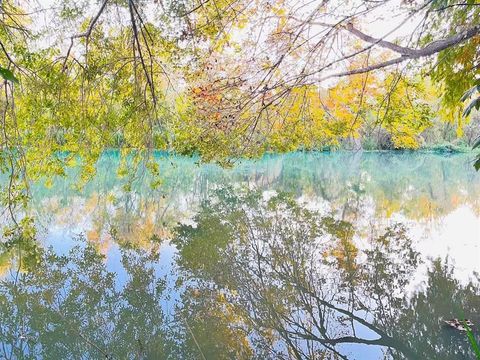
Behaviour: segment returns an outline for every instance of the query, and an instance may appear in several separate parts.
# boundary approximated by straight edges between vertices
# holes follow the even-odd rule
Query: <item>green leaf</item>
[[[480,137],[478,137],[472,147],[472,149],[474,149],[478,147],[479,145],[480,147]]]
[[[472,349],[474,352],[478,360],[479,359],[480,360],[480,348],[478,344],[477,343],[472,331],[469,326],[468,326],[466,321],[464,321],[463,324],[466,330],[467,334],[467,336],[471,345]]]
[[[0,66],[0,76],[5,80],[13,82],[18,84],[19,82],[18,80],[9,69],[4,68]]]
[[[473,109],[474,108],[478,110],[480,107],[480,97],[479,97],[475,99],[467,106],[463,114],[464,117],[470,116],[469,115]]]
[[[475,171],[479,171],[480,169],[480,155],[476,160],[474,164],[474,168],[477,170]]]
[[[480,85],[476,85],[474,86],[464,93],[460,100],[461,101],[463,102],[464,101],[471,97],[475,92],[480,92]]]

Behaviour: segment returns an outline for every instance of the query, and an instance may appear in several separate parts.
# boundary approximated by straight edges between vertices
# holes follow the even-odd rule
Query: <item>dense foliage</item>
[[[468,123],[478,117],[476,99],[467,109],[463,118],[461,96],[475,85],[479,75],[480,5],[474,0],[457,3],[451,0],[407,1],[398,2],[324,1],[319,6],[301,1],[239,0],[193,1],[104,0],[100,2],[58,0],[49,7],[26,2],[2,1],[0,7],[0,75],[2,79],[0,168],[11,179],[1,195],[11,215],[15,206],[28,201],[28,187],[32,180],[64,174],[67,167],[81,165],[80,186],[91,177],[100,154],[111,146],[120,149],[123,158],[117,170],[119,176],[132,177],[142,162],[160,183],[158,165],[151,156],[153,150],[166,150],[184,154],[200,154],[203,159],[229,165],[235,157],[256,157],[265,152],[331,148],[412,149],[454,141],[473,146],[478,129]],[[387,22],[381,18],[392,11],[402,20],[387,33],[377,30]]]

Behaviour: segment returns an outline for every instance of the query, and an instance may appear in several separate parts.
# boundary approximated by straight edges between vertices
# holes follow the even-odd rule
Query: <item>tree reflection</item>
[[[477,325],[480,319],[474,310],[480,308],[480,287],[478,277],[465,284],[455,279],[448,261],[438,259],[423,264],[403,224],[394,224],[382,229],[375,226],[368,235],[357,230],[355,223],[337,217],[338,213],[324,214],[308,209],[285,193],[275,194],[220,187],[202,203],[192,223],[178,225],[171,240],[176,249],[172,264],[166,264],[161,256],[165,243],[143,249],[125,244],[120,237],[115,241],[123,246],[109,249],[109,262],[92,243],[83,239],[68,253],[62,256],[52,249],[44,250],[17,239],[4,254],[10,263],[10,274],[4,274],[0,283],[0,358],[13,359],[109,358],[115,359],[473,359],[466,336],[441,326],[444,318],[468,316]],[[428,267],[423,286],[414,291],[412,279],[419,275],[419,265]]]
[[[386,219],[398,213],[417,221],[439,220],[462,205],[468,205],[476,214],[480,214],[480,180],[469,162],[469,155],[458,155],[450,157],[426,153],[295,153],[279,156],[267,156],[255,162],[245,161],[229,171],[213,166],[195,166],[196,159],[180,157],[157,156],[162,182],[158,189],[151,188],[152,178],[142,171],[134,180],[119,177],[111,170],[119,167],[119,153],[111,152],[103,155],[97,165],[97,174],[81,191],[75,188],[78,180],[78,169],[70,168],[65,178],[47,179],[52,182],[52,188],[47,188],[40,182],[32,184],[28,212],[38,225],[47,229],[56,226],[71,228],[82,226],[89,227],[87,237],[96,242],[111,243],[110,233],[113,226],[123,241],[139,247],[149,247],[148,238],[154,234],[161,238],[168,235],[177,222],[195,213],[199,202],[208,197],[211,189],[228,184],[238,184],[268,190],[295,192],[295,196],[316,202],[325,202],[333,209],[337,209],[344,219],[354,223],[354,216],[360,212],[364,219],[370,216],[373,220]],[[0,183],[4,183],[9,179],[0,177]],[[84,223],[85,219],[91,219],[91,223]]]
[[[104,258],[90,245],[76,247],[66,256],[58,256],[51,250],[44,252],[40,265],[30,271],[16,274],[3,280],[0,287],[0,356],[6,359],[39,358],[50,359],[73,358],[157,358],[168,353],[169,343],[165,334],[166,324],[160,301],[164,295],[165,280],[156,277],[152,263],[159,259],[157,255],[124,251],[122,255],[122,263],[127,274],[125,285],[120,288],[116,282],[116,275],[106,269]]]
[[[195,219],[196,225],[181,225],[174,241],[179,250],[178,262],[183,271],[191,292],[214,291],[226,298],[236,314],[240,314],[251,331],[252,344],[268,350],[271,357],[308,359],[323,358],[356,358],[353,345],[376,345],[386,358],[434,359],[468,359],[470,355],[467,339],[450,333],[441,327],[441,318],[459,315],[454,312],[463,309],[468,317],[480,305],[478,280],[463,287],[453,279],[448,267],[436,261],[428,275],[427,291],[416,293],[411,300],[405,290],[415,273],[419,259],[405,228],[399,224],[386,228],[383,234],[371,236],[365,249],[359,250],[355,244],[355,229],[351,223],[320,215],[301,207],[289,197],[283,194],[267,199],[259,193],[242,193],[225,189],[217,191],[217,197],[204,204]],[[433,286],[440,281],[444,282],[442,286]]]

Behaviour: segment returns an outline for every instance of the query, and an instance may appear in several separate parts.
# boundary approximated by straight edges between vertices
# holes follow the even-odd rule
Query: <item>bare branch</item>
[[[65,57],[63,65],[63,70],[67,69],[66,68],[66,63],[73,47],[74,39],[82,38],[86,38],[88,40],[93,30],[95,25],[98,21],[106,6],[108,2],[108,0],[104,0],[98,12],[97,13],[92,19],[86,31],[82,33],[74,35],[70,37],[70,45],[66,54]]]
[[[344,28],[351,33],[357,37],[365,41],[382,47],[387,48],[403,55],[407,55],[413,50],[408,48],[400,46],[388,41],[381,39],[377,39],[370,36],[366,34],[355,28],[350,21]]]
[[[368,72],[404,62],[408,60],[431,56],[444,50],[459,44],[468,40],[475,36],[480,34],[480,25],[477,25],[448,38],[431,42],[423,48],[417,49],[402,48],[405,54],[401,56],[384,62],[360,68],[342,72],[332,74],[318,80],[318,82],[333,78],[342,77],[351,75],[367,73]]]

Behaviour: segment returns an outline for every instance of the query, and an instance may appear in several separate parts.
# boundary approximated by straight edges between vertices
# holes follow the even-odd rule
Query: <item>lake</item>
[[[32,184],[29,214],[36,220],[36,237],[0,247],[0,359],[415,359],[475,359],[465,332],[448,327],[443,321],[454,318],[471,319],[478,339],[480,322],[480,177],[472,167],[473,154],[438,154],[423,152],[294,153],[283,155],[267,155],[258,161],[242,161],[230,170],[213,165],[199,165],[197,159],[157,154],[162,182],[153,189],[151,176],[140,170],[135,178],[119,178],[116,173],[120,158],[117,152],[106,152],[99,161],[97,175],[81,189],[76,188],[79,170],[71,169],[65,178],[55,178],[48,187],[42,183]]]

